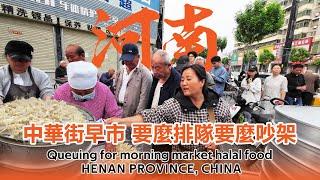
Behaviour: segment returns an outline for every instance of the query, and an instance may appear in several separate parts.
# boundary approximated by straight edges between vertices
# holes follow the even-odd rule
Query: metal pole
[[[163,21],[164,13],[163,15],[164,11],[164,2],[165,4],[164,0],[162,1],[160,1],[160,6],[159,10],[160,16],[158,24],[157,34],[156,47],[158,49],[162,49],[163,31]]]
[[[285,43],[283,50],[282,59],[283,69],[282,74],[286,74],[287,71],[289,58],[291,50],[294,34],[295,24],[296,20],[297,4],[297,0],[292,0],[292,5],[289,19],[288,26]]]

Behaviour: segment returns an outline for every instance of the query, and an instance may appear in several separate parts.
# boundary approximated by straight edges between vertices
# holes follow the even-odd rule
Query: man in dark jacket
[[[285,100],[291,105],[298,105],[302,106],[302,91],[303,93],[306,89],[306,85],[304,77],[302,74],[303,66],[302,64],[295,64],[297,65],[293,65],[291,73],[286,75],[286,77],[288,81],[288,91],[286,94]]]
[[[110,89],[114,94],[114,89],[113,85],[115,77],[115,70],[112,68],[111,68],[107,71],[109,72],[102,73],[100,77],[99,81],[103,83],[110,88]]]
[[[59,66],[56,68],[55,73],[55,77],[56,79],[61,78],[65,78],[67,76],[67,72],[66,68],[68,64],[68,62],[63,60],[61,62],[60,60]]]
[[[170,63],[170,59],[167,52],[166,52],[162,50],[158,50],[153,54],[152,61],[153,80],[148,101],[147,109],[149,109],[157,106],[163,104],[164,101],[168,99],[173,97],[177,88],[179,87],[180,83],[180,79],[181,77],[179,73],[173,68],[172,67]],[[153,145],[153,150],[162,152],[164,151],[171,152],[171,146],[169,145]]]
[[[189,57],[184,55],[182,57],[181,55],[177,61],[176,60],[176,64],[175,71],[176,69],[178,73],[179,72],[180,75],[181,73],[181,72],[184,67],[189,65],[190,64]]]

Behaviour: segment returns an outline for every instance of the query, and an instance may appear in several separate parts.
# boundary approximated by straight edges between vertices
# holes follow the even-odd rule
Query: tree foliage
[[[199,56],[200,56],[206,59],[207,58],[208,50],[207,48],[205,49],[200,53],[199,52]]]
[[[306,59],[310,57],[310,53],[304,48],[293,48],[291,51],[290,57],[290,61],[293,62],[302,62],[306,61]]]
[[[312,64],[312,65],[319,66],[320,66],[320,58],[316,59],[315,59]]]
[[[236,21],[238,25],[235,32],[235,37],[237,41],[249,45],[253,43],[253,42],[262,40],[265,36],[270,34],[275,33],[283,26],[284,20],[284,11],[281,6],[278,2],[274,2],[268,3],[263,0],[257,0],[246,7],[244,11],[237,14],[236,17]]]
[[[224,57],[223,59],[222,57],[222,62],[224,65],[228,65],[230,62],[230,58],[228,57]]]
[[[227,44],[227,38],[226,37],[220,38],[222,37],[218,37],[217,42],[217,47],[219,52],[219,49],[222,53],[225,48],[226,48]]]
[[[243,63],[246,64],[247,64],[251,61],[255,61],[257,59],[257,55],[256,54],[253,50],[248,50],[250,51],[246,51],[243,58]]]
[[[259,56],[259,62],[264,65],[266,65],[275,60],[275,57],[269,50],[265,49],[263,51]]]

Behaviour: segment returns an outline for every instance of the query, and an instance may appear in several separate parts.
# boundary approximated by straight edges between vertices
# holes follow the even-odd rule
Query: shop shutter
[[[7,16],[2,16],[1,14],[0,19],[0,66],[7,64],[6,59],[4,55],[4,49],[6,44],[11,40],[20,40],[25,41],[32,45],[34,49],[32,64],[32,66],[40,69],[46,72],[50,72],[51,73],[55,71],[56,65],[57,59],[56,61],[54,39],[53,26],[46,24],[33,21],[26,19],[18,18]]]
[[[90,62],[92,62],[92,60],[94,52],[95,44],[97,40],[96,36],[92,33],[88,31],[81,31],[73,29],[65,28],[63,28],[62,35],[63,52],[64,52],[66,47],[70,44],[77,44],[81,46],[84,50],[86,55],[86,60]],[[113,46],[109,46],[108,52],[102,65],[100,69],[99,67],[99,73],[104,72],[110,68],[114,68],[116,71],[117,69],[118,54],[116,50]],[[109,39],[108,39],[99,46],[96,53],[100,52]]]

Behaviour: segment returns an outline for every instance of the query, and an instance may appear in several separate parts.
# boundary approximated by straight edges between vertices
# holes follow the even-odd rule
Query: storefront
[[[105,31],[107,26],[112,25],[138,11],[145,7],[153,10],[159,13],[159,1],[137,0],[80,0],[0,0],[0,53],[3,54],[6,43],[11,40],[22,40],[31,44],[34,48],[34,53],[33,66],[41,69],[49,73],[53,73],[58,64],[64,58],[64,51],[66,46],[70,44],[78,44],[83,47],[86,53],[86,60],[91,61],[94,54],[95,44],[97,40],[96,36],[91,32],[92,26],[95,22],[97,16],[96,9],[100,8],[110,15],[110,19],[106,24],[98,25],[101,29]],[[117,69],[119,66],[118,62],[119,54],[113,46],[110,46],[100,71],[105,71],[109,68],[113,68]],[[157,26],[158,22],[151,22],[151,36],[150,43],[155,44],[157,33]],[[141,34],[140,24],[135,24],[125,28],[124,32],[130,30]],[[7,64],[4,56],[0,56],[0,66]],[[114,37],[111,33],[106,42]],[[98,53],[104,46],[97,47]]]
[[[307,38],[299,39],[295,39],[292,43],[292,47],[297,48],[303,48],[310,52],[311,50],[311,48],[313,44],[313,37],[309,37]],[[281,57],[282,53],[282,48],[283,50],[284,43],[277,43],[276,45],[275,43],[274,50],[276,51],[277,57]]]
[[[35,22],[30,20],[26,20],[9,16],[0,16],[0,40],[1,38],[0,45],[1,51],[0,62],[0,66],[7,64],[4,55],[4,48],[8,41],[13,40],[21,40],[25,41],[29,43],[33,46],[35,50],[33,55],[34,57],[32,62],[33,66],[41,69],[47,72],[51,72],[55,70],[56,64],[54,29],[52,25],[48,24]]]

